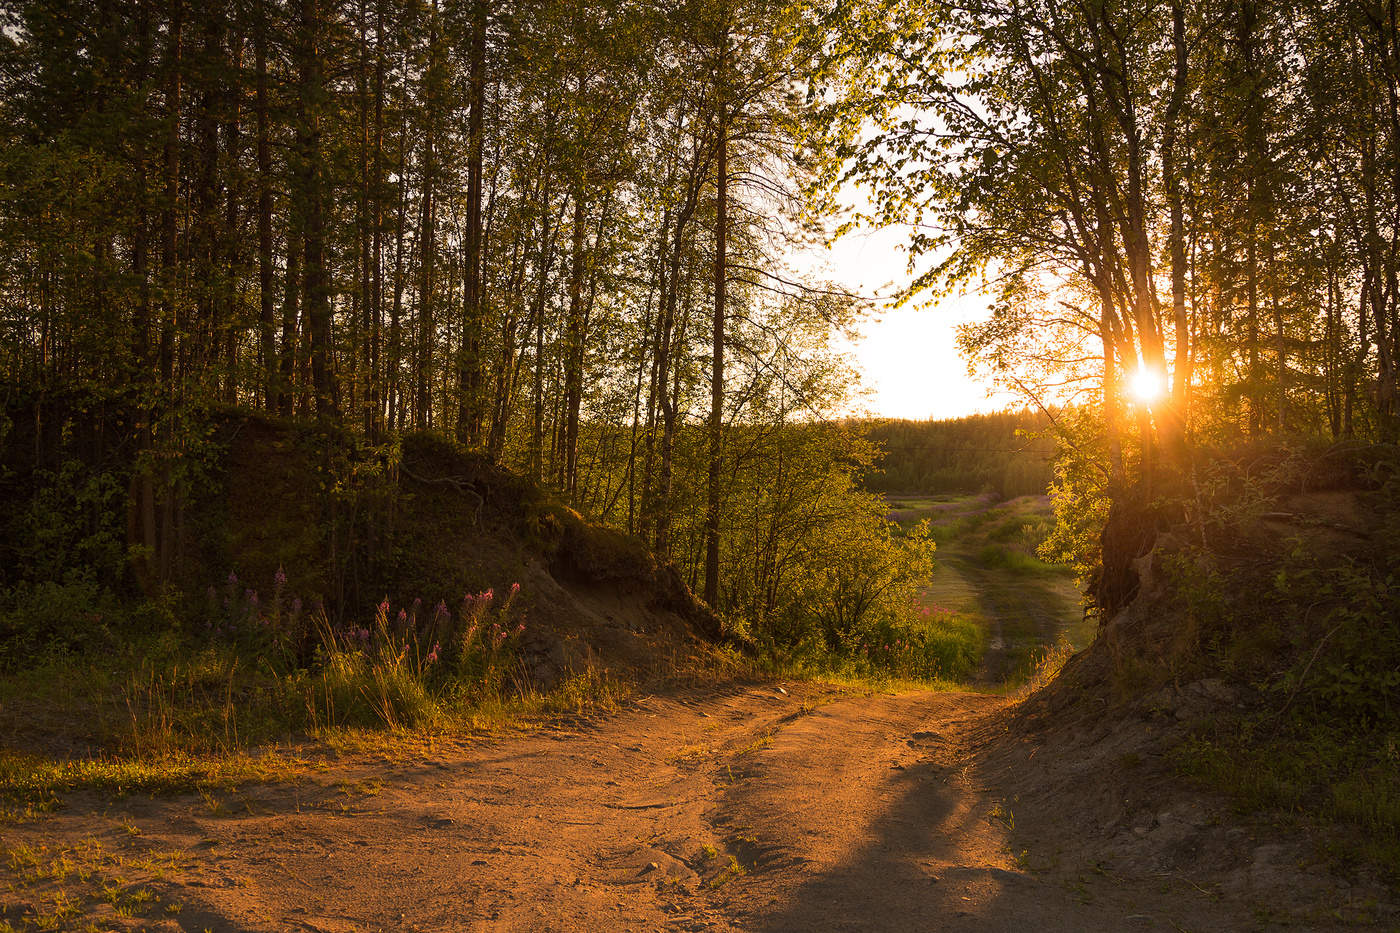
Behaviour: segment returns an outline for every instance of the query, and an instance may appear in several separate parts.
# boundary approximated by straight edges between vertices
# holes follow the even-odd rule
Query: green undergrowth
[[[368,638],[354,648],[331,641],[307,667],[282,666],[227,644],[188,645],[159,639],[117,655],[71,657],[0,677],[0,732],[9,739],[0,750],[0,813],[15,819],[51,810],[69,793],[84,790],[112,794],[192,792],[256,782],[287,781],[326,767],[327,755],[388,752],[396,758],[432,742],[548,721],[559,716],[612,708],[631,690],[623,678],[591,668],[564,678],[548,690],[536,687],[503,647],[492,656],[459,658],[457,670],[446,670],[446,651],[431,664],[412,656],[402,641],[379,644]]]
[[[1217,679],[1230,687],[1236,699],[1203,718],[1175,754],[1181,772],[1233,798],[1241,810],[1295,823],[1317,837],[1340,864],[1377,867],[1392,883],[1400,882],[1400,585],[1400,471],[1384,460],[1363,483],[1352,479],[1352,487],[1295,493],[1281,481],[1270,487],[1228,473],[1215,485],[1202,485],[1203,519],[1190,536],[1178,534],[1159,562],[1166,585],[1143,616],[1151,634],[1136,639],[1134,671],[1157,675],[1154,683]],[[1306,478],[1311,460],[1298,453],[1282,465]],[[1329,462],[1326,476],[1336,476],[1336,465]]]
[[[811,639],[787,651],[754,654],[746,663],[756,673],[881,686],[893,682],[909,685],[945,686],[967,682],[977,670],[986,646],[985,626],[972,614],[926,605],[917,593],[911,593],[908,603],[898,613],[846,633],[833,646],[821,639]]]
[[[1222,718],[1202,728],[1176,751],[1176,761],[1182,773],[1228,793],[1242,811],[1273,814],[1284,821],[1324,826],[1320,835],[1327,851],[1345,866],[1378,865],[1392,883],[1400,880],[1400,731],[1356,730],[1334,721],[1279,723],[1271,717]]]
[[[807,658],[789,658],[779,662],[761,665],[760,669],[764,680],[782,680],[803,681],[847,691],[886,693],[906,691],[958,691],[966,688],[962,681],[941,678],[905,677],[884,669],[820,661]]]
[[[890,518],[905,530],[927,520],[930,536],[937,542],[936,563],[919,599],[918,613],[940,621],[945,632],[957,633],[958,663],[944,666],[950,677],[966,680],[977,674],[978,688],[1011,693],[1034,681],[1053,655],[1083,648],[1093,639],[1093,626],[1085,621],[1070,569],[1041,559],[1039,552],[1054,523],[1051,507],[1045,497],[1025,496],[1004,502],[986,494],[957,497],[892,497]]]
[[[942,618],[885,625],[862,635],[843,652],[797,654],[767,668],[776,674],[857,684],[947,687],[965,683],[977,669],[984,647],[984,631],[975,620],[949,613]]]
[[[922,521],[928,521],[930,537],[935,541],[940,552],[960,557],[984,570],[1007,573],[1011,577],[1039,576],[1068,577],[1070,572],[1065,566],[1044,561],[1038,552],[1053,528],[1054,520],[1045,497],[1028,496],[997,503],[988,495],[976,496],[930,498],[904,497],[890,500],[891,519],[906,531]]]

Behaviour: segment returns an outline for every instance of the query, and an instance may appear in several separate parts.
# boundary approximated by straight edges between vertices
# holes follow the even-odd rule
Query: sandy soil
[[[1184,870],[1119,872],[1098,865],[1084,846],[1066,857],[1061,836],[1074,830],[1075,784],[1029,801],[1019,795],[1033,748],[1007,748],[1003,698],[971,693],[838,694],[810,685],[767,684],[646,697],[618,714],[436,752],[411,763],[343,758],[310,784],[255,786],[217,801],[198,797],[71,800],[68,807],[35,823],[3,827],[8,842],[55,847],[85,839],[136,864],[142,854],[171,853],[171,869],[148,883],[169,907],[160,921],[96,916],[103,926],[195,930],[745,930],[999,931],[1248,930],[1262,926],[1256,891],[1201,887]],[[45,895],[39,888],[12,888],[5,913],[16,925]]]

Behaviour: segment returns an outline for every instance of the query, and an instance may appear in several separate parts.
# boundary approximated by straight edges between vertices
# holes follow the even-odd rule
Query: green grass
[[[921,609],[941,615],[949,615],[979,627],[986,659],[975,679],[980,687],[1016,686],[1034,678],[1050,653],[1082,649],[1093,639],[1094,625],[1085,622],[1070,569],[1042,561],[1036,551],[1054,523],[1050,505],[1044,497],[1028,496],[998,503],[983,495],[956,497],[901,498],[891,501],[892,518],[903,530],[926,518],[937,547],[935,569],[923,593]]]
[[[163,883],[181,877],[188,867],[186,856],[175,852],[148,851],[132,852],[115,850],[92,837],[61,846],[0,843],[0,883],[8,888],[8,921],[0,918],[0,931],[134,929],[133,921],[178,917],[184,907],[161,893]]]
[[[1378,865],[1391,882],[1400,882],[1400,734],[1359,737],[1355,730],[1330,722],[1296,720],[1282,724],[1257,718],[1231,720],[1223,717],[1198,732],[1175,752],[1179,771],[1231,796],[1242,811],[1271,814],[1277,819],[1321,825],[1324,848],[1341,863]]]
[[[90,790],[113,795],[210,791],[256,782],[295,780],[317,769],[326,753],[381,752],[403,755],[440,737],[460,736],[593,708],[611,708],[629,688],[616,679],[589,669],[544,692],[502,655],[488,675],[464,679],[416,666],[400,653],[332,651],[311,669],[279,670],[228,645],[184,645],[166,639],[101,658],[75,657],[0,677],[0,733],[9,740],[0,749],[0,818],[25,819],[53,809],[71,791]]]

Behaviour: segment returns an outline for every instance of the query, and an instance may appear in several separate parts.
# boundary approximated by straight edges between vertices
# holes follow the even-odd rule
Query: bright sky
[[[875,315],[862,326],[860,339],[851,347],[867,397],[857,403],[855,412],[910,419],[955,417],[979,411],[1000,410],[1013,402],[1011,397],[1001,392],[990,398],[988,385],[968,375],[967,364],[956,348],[956,325],[985,317],[988,305],[983,295],[972,293],[896,309],[891,301],[882,302]],[[853,231],[837,241],[825,255],[811,257],[814,265],[827,264],[830,276],[850,290],[863,295],[890,295],[910,280],[903,247],[908,231],[895,227]]]

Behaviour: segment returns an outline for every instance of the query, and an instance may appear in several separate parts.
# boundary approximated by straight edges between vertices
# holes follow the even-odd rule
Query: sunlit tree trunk
[[[721,36],[722,43],[717,64],[717,122],[715,254],[714,261],[711,373],[710,377],[709,454],[705,532],[705,570],[704,599],[712,607],[717,606],[719,594],[720,510],[720,479],[723,442],[724,364],[727,267],[727,215],[729,124],[725,95],[728,35]]]

